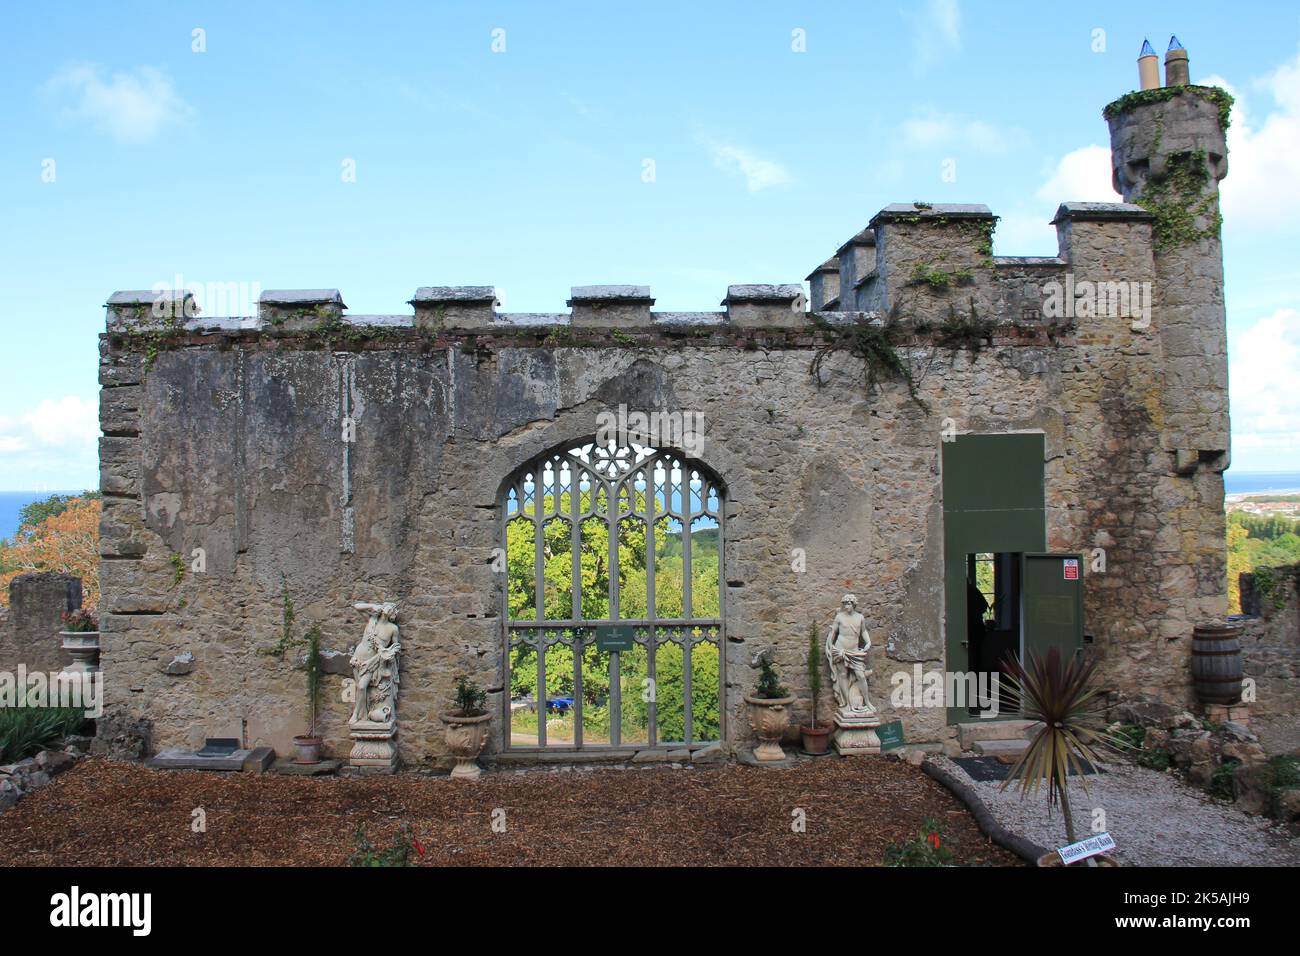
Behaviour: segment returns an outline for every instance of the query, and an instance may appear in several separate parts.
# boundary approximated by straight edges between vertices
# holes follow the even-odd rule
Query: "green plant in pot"
[[[456,677],[456,687],[452,709],[440,716],[446,727],[446,740],[449,752],[455,757],[456,762],[450,776],[455,779],[477,779],[481,773],[477,758],[485,746],[489,729],[490,715],[486,708],[487,694],[475,681],[463,675]]]
[[[753,751],[754,758],[761,762],[781,761],[786,757],[780,744],[791,721],[791,706],[795,699],[780,682],[779,677],[770,660],[770,651],[759,656],[757,663],[761,672],[755,692],[744,696],[751,726],[760,743]]]
[[[824,755],[829,752],[829,736],[833,728],[833,723],[828,720],[818,720],[818,705],[822,684],[822,670],[825,660],[817,627],[815,622],[810,622],[808,634],[807,666],[811,703],[811,715],[809,723],[800,726],[804,754]]]
[[[1040,722],[1040,726],[1002,784],[1004,789],[1018,781],[1022,797],[1047,785],[1049,808],[1060,804],[1069,844],[1078,840],[1070,801],[1069,778],[1071,769],[1087,793],[1085,771],[1098,765],[1097,747],[1123,749],[1126,742],[1107,731],[1103,716],[1104,702],[1100,688],[1092,681],[1097,661],[1082,661],[1074,655],[1064,658],[1055,646],[1043,657],[1030,654],[1025,665],[1009,655],[1004,672],[1011,686],[1008,696],[1026,719]],[[1039,859],[1039,866],[1062,866],[1061,856],[1052,851]],[[1101,856],[1087,859],[1087,865],[1118,865],[1111,857]]]
[[[317,725],[323,685],[323,668],[320,651],[321,631],[319,624],[313,624],[307,631],[303,640],[306,650],[304,665],[308,710],[308,728],[305,734],[293,737],[296,751],[295,762],[301,764],[315,764],[321,761],[322,740],[317,734]]]

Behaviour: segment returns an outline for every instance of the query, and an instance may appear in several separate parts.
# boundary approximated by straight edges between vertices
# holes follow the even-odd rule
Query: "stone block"
[[[573,286],[567,305],[572,309],[572,327],[599,327],[616,328],[639,327],[648,328],[652,322],[650,307],[655,303],[648,286],[622,285]]]
[[[321,325],[340,321],[346,307],[338,289],[309,289],[305,290],[267,290],[261,293],[258,302],[258,317],[265,324],[288,331],[310,329]]]
[[[749,284],[751,285],[729,285],[726,298],[720,303],[727,308],[728,322],[735,326],[756,328],[771,327],[797,328],[807,324],[806,301],[802,287],[798,284]]]
[[[491,286],[455,286],[451,287],[419,287],[410,302],[415,311],[415,327],[429,329],[473,329],[490,328],[496,323],[497,311],[500,307],[495,288]]]

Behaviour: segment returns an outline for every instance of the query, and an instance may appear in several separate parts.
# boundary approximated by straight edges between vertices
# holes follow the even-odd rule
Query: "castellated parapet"
[[[206,317],[186,293],[115,293],[101,345],[101,642],[108,711],[153,723],[156,746],[197,745],[207,736],[237,736],[284,751],[302,727],[301,670],[276,650],[286,591],[302,623],[320,622],[327,651],[344,652],[356,639],[338,612],[356,601],[397,601],[403,609],[400,751],[404,764],[446,763],[439,714],[462,673],[489,689],[493,755],[509,745],[501,727],[511,707],[504,650],[504,576],[493,569],[507,511],[507,480],[547,454],[593,440],[602,415],[620,410],[700,416],[703,427],[688,455],[717,476],[726,526],[720,537],[721,721],[725,746],[746,738],[742,696],[754,686],[754,655],[770,649],[802,717],[809,706],[805,666],[809,618],[853,589],[871,628],[876,682],[912,668],[966,671],[959,629],[966,617],[946,590],[944,448],[953,435],[1041,435],[1043,524],[1035,549],[1084,555],[1086,646],[1114,697],[1150,694],[1189,704],[1191,626],[1226,611],[1222,471],[1227,462],[1227,400],[1216,182],[1225,170],[1221,113],[1196,88],[1156,89],[1120,101],[1109,111],[1122,203],[1063,203],[1056,212],[1057,256],[994,256],[995,214],[983,205],[887,205],[810,274],[808,298],[801,283],[733,284],[711,311],[657,312],[650,288],[636,285],[575,285],[565,312],[504,313],[492,285],[420,287],[406,315],[350,316],[337,289],[263,293],[255,316]],[[945,709],[885,700],[880,717],[903,720],[908,741],[943,741],[954,733]],[[329,684],[319,729],[334,753],[350,745],[340,688]],[[189,675],[166,674],[163,664],[187,650],[195,656]],[[204,570],[176,574],[201,551]]]

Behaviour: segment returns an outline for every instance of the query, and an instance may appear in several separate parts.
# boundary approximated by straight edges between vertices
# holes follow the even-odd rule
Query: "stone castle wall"
[[[468,673],[492,690],[492,713],[503,713],[501,577],[490,563],[502,537],[501,482],[535,455],[592,437],[606,410],[702,412],[707,436],[698,457],[726,482],[725,578],[727,739],[748,739],[740,698],[755,682],[754,655],[768,647],[806,714],[805,639],[810,618],[825,626],[844,590],[857,592],[873,636],[873,692],[886,720],[901,716],[909,742],[948,737],[943,708],[893,709],[887,695],[892,672],[945,667],[940,461],[945,432],[1041,431],[1045,436],[1048,549],[1105,553],[1106,570],[1086,580],[1086,628],[1106,686],[1118,696],[1153,694],[1187,705],[1191,625],[1226,611],[1221,469],[1226,463],[1187,439],[1168,440],[1172,376],[1163,312],[1183,305],[1159,293],[1146,323],[1127,315],[1051,316],[1044,309],[1045,282],[1161,282],[1151,213],[1133,204],[1065,204],[1057,214],[1060,256],[1036,259],[991,256],[992,215],[985,207],[889,206],[810,277],[811,312],[798,285],[731,286],[721,313],[654,313],[648,288],[631,286],[574,288],[569,314],[500,315],[491,287],[423,288],[412,298],[412,316],[348,316],[336,290],[264,294],[259,316],[231,319],[186,318],[184,295],[170,300],[182,318],[159,317],[153,293],[119,293],[112,298],[102,348],[101,658],[109,713],[152,721],[155,745],[199,745],[205,736],[237,736],[284,751],[306,723],[300,652],[277,653],[286,589],[297,610],[296,632],[319,621],[329,650],[350,651],[365,622],[349,608],[358,599],[400,602],[403,649],[398,745],[408,766],[435,761],[444,753],[440,722],[457,674]],[[851,331],[868,323],[889,327],[916,379],[917,402],[897,379],[864,388],[864,360],[844,347]],[[323,731],[329,750],[345,753],[347,710],[338,676],[328,676]],[[195,661],[185,673],[166,673],[168,662],[187,650]],[[806,571],[794,571],[795,548],[806,553]],[[488,750],[500,749],[500,719]]]

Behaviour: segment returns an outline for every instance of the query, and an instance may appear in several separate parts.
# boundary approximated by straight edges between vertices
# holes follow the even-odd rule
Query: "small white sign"
[[[1107,831],[1058,849],[1057,852],[1064,864],[1068,865],[1108,851],[1116,848],[1115,842]]]

